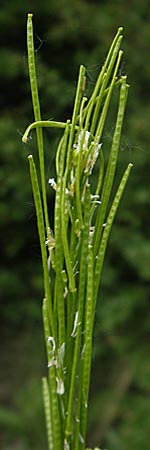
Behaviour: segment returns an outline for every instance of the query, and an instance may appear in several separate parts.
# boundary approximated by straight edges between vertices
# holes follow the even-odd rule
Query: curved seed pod
[[[32,129],[36,129],[37,130],[43,128],[58,128],[62,129],[66,128],[67,124],[66,122],[59,122],[47,120],[46,121],[42,120],[37,120],[29,125],[25,131],[23,135],[22,140],[23,143],[27,143],[29,134]]]

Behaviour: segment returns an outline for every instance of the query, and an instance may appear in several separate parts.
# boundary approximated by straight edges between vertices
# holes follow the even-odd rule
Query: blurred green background
[[[71,114],[78,70],[81,63],[87,67],[86,96],[90,93],[109,47],[118,27],[123,25],[125,38],[122,45],[125,53],[119,73],[128,75],[130,88],[117,172],[117,183],[126,165],[130,161],[135,164],[112,231],[109,248],[106,257],[96,314],[88,428],[88,446],[97,445],[110,450],[149,450],[150,430],[150,299],[149,292],[150,270],[149,208],[150,148],[150,1],[132,0],[124,2],[117,0],[90,1],[82,0],[49,0],[38,1],[2,0],[0,12],[0,214],[1,265],[0,276],[1,324],[1,367],[0,446],[1,450],[46,450],[47,446],[41,390],[41,378],[46,372],[46,363],[41,316],[41,302],[43,293],[41,264],[34,205],[32,197],[26,156],[33,151],[36,155],[36,147],[34,131],[27,145],[21,144],[21,135],[26,127],[33,119],[27,64],[26,35],[26,17],[28,12],[34,12],[35,50],[43,119],[66,120]],[[56,131],[44,131],[47,179],[54,176],[54,157],[59,135]],[[103,148],[111,146],[115,117],[112,112],[104,130],[103,141]],[[47,185],[50,213],[53,217],[53,200],[49,186]]]

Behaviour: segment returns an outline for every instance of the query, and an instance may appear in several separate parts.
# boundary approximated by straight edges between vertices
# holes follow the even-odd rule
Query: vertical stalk
[[[120,49],[122,38],[122,27],[119,28],[98,78],[91,97],[85,107],[86,99],[83,95],[85,79],[85,66],[80,67],[72,117],[72,121],[63,122],[49,121],[41,121],[41,115],[36,76],[34,53],[32,14],[28,14],[27,29],[28,60],[31,91],[35,122],[29,125],[22,138],[23,142],[27,142],[29,131],[35,128],[37,137],[42,195],[40,190],[35,163],[32,154],[28,157],[41,251],[44,283],[43,322],[48,364],[48,377],[42,379],[45,411],[49,450],[85,450],[86,443],[87,416],[92,350],[92,339],[94,318],[100,280],[110,233],[132,166],[131,162],[124,173],[108,213],[107,212],[114,180],[127,97],[128,87],[125,77],[118,78],[118,69],[123,53]],[[54,238],[49,226],[46,191],[42,127],[55,127],[64,129],[64,133],[59,143],[56,158],[56,185],[54,220]],[[120,93],[118,110],[113,140],[106,169],[104,165],[105,146],[99,145],[103,131],[114,89],[116,85],[120,85]],[[99,172],[97,178],[95,193],[91,196],[91,173],[99,156]],[[48,268],[46,241],[48,246],[52,264]],[[98,205],[94,215],[95,205]]]

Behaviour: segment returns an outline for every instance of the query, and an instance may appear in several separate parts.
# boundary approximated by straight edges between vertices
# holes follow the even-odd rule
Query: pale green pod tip
[[[123,81],[126,81],[127,77],[127,75],[125,75],[121,77],[122,82]]]
[[[32,19],[33,15],[33,13],[28,13],[28,19]]]
[[[123,54],[123,50],[120,50],[119,52],[120,58],[121,58]],[[124,37],[122,36],[121,36],[119,37]],[[125,75],[125,77],[126,77],[126,76]]]
[[[27,143],[27,137],[25,136],[22,137],[22,142],[25,143]]]

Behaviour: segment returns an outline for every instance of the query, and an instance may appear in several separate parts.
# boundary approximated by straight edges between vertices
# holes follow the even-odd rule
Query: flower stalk
[[[43,269],[44,288],[43,315],[44,332],[47,352],[47,368],[48,376],[42,380],[49,450],[88,450],[86,444],[87,416],[91,366],[93,329],[96,305],[105,255],[112,226],[132,167],[130,162],[123,175],[111,205],[110,201],[116,169],[128,90],[126,77],[118,78],[118,71],[123,53],[120,47],[122,40],[122,30],[120,26],[111,46],[92,93],[89,99],[84,96],[85,78],[86,70],[84,66],[80,67],[72,118],[65,122],[50,121],[42,120],[41,117],[36,76],[34,53],[32,14],[28,14],[27,32],[29,72],[35,122],[29,125],[23,136],[22,141],[27,144],[30,131],[36,128],[40,173],[40,184],[37,177],[37,172],[33,156],[28,156],[32,187],[36,211]],[[55,194],[54,229],[50,230],[46,193],[44,152],[42,131],[46,127],[62,128],[62,134],[56,154],[56,180],[50,178],[49,183]],[[105,146],[103,140],[103,131],[115,88],[119,91],[119,102],[115,128],[109,156],[107,164],[105,156]],[[91,182],[93,176],[96,180],[96,190],[92,193]]]

